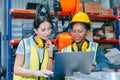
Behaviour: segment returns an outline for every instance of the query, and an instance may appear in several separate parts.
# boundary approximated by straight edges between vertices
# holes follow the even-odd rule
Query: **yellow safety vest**
[[[89,47],[85,50],[88,51],[94,51],[95,52],[94,55],[93,64],[96,65],[97,64],[96,59],[96,54],[98,46],[98,43],[90,42],[89,43]],[[72,52],[72,45],[70,45],[67,47],[62,49],[62,52]],[[77,50],[77,52],[78,52],[78,51]]]
[[[40,53],[44,52],[43,62],[42,62],[41,66],[39,65],[40,63],[39,58],[40,58],[37,52],[35,45],[31,44],[32,42],[31,43],[31,38],[26,39],[22,40],[24,41],[25,51],[25,61],[23,67],[29,69],[39,70],[39,66],[40,68],[41,67],[40,71],[41,70],[47,69],[48,59],[49,59],[48,54],[48,53],[47,49],[42,50],[42,48],[41,50],[42,52]],[[28,76],[30,77],[26,76],[28,77],[24,76],[15,75],[14,73],[13,80],[38,80],[38,77],[36,76]],[[40,80],[46,80],[46,78],[42,77],[40,77]],[[29,43],[30,43],[30,45],[26,44]],[[31,47],[26,47],[29,46]]]

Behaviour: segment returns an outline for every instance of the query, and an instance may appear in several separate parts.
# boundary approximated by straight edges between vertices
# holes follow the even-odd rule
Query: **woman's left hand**
[[[49,57],[51,57],[52,59],[53,55],[53,46],[50,40],[47,40],[46,43],[46,47],[49,53]]]

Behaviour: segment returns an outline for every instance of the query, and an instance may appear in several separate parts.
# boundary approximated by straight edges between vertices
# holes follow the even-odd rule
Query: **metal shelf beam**
[[[8,14],[7,12],[8,16],[8,56],[7,61],[8,59],[7,63],[8,61],[7,69],[8,73],[7,71],[7,80],[11,80],[12,78],[12,72],[11,74],[12,70],[12,59],[11,48],[10,44],[11,36],[11,16],[10,12],[11,6],[11,0],[7,0],[8,4]]]

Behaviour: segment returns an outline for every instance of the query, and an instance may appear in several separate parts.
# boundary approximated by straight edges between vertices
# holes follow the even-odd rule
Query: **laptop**
[[[84,74],[89,74],[91,72],[92,64],[93,64],[94,52],[92,51],[88,52],[56,52],[54,58],[54,72],[53,76],[55,77],[59,77],[72,76],[73,74],[73,72],[80,72]]]

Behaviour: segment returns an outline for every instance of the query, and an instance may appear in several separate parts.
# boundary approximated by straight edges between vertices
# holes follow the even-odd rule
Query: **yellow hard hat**
[[[87,14],[83,12],[79,12],[75,14],[72,19],[70,23],[76,22],[80,22],[89,23],[90,25],[90,20]]]

